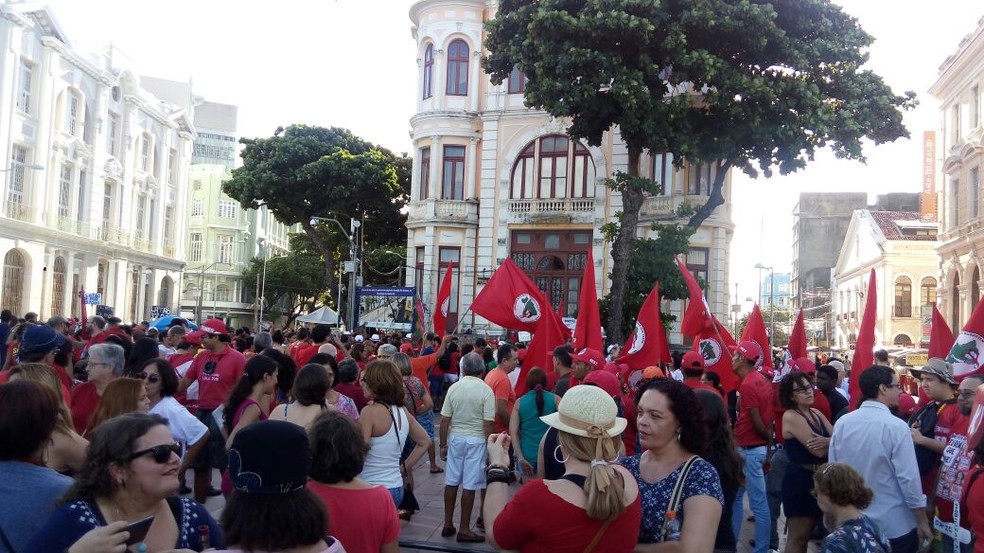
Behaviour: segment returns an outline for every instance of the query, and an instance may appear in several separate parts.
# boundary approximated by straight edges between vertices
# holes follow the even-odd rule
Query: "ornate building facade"
[[[414,169],[408,224],[408,259],[415,270],[407,275],[407,285],[417,287],[425,305],[432,309],[441,275],[450,262],[456,267],[448,325],[483,333],[501,331],[468,309],[497,266],[510,257],[544,292],[555,310],[566,316],[575,314],[588,250],[593,253],[599,298],[610,291],[611,244],[605,241],[599,228],[616,220],[622,198],[604,186],[605,179],[626,168],[628,153],[617,131],[608,132],[599,148],[568,138],[565,122],[524,106],[525,77],[518,70],[504,83],[494,86],[481,67],[484,22],[495,15],[495,0],[421,0],[411,7],[412,30],[418,49],[417,110],[411,120]],[[722,321],[728,320],[728,250],[732,234],[730,174],[725,183],[725,204],[716,209],[692,238],[687,265],[709,284],[708,303]],[[637,236],[648,237],[651,222],[673,219],[675,209],[683,202],[698,204],[705,202],[713,176],[708,166],[687,165],[681,171],[673,167],[671,154],[645,155],[644,174],[664,184],[663,194],[645,199]],[[681,315],[681,304],[663,305],[664,311]],[[680,343],[679,332],[673,332],[669,340]]]

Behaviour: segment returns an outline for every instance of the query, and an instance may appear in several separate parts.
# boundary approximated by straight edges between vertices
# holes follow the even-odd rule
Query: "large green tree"
[[[714,171],[706,202],[692,214],[687,224],[696,228],[724,202],[723,185],[730,169],[737,168],[752,176],[790,173],[804,167],[819,148],[830,147],[838,157],[864,161],[862,145],[865,138],[881,143],[909,135],[902,124],[902,110],[914,104],[913,94],[896,95],[877,74],[863,68],[872,39],[852,17],[827,0],[502,0],[495,18],[488,23],[486,69],[498,85],[518,66],[528,78],[525,91],[526,104],[570,121],[568,134],[599,146],[605,133],[616,127],[628,150],[627,176],[619,187],[623,205],[619,231],[613,242],[613,281],[608,326],[615,339],[619,339],[631,246],[636,237],[640,207],[652,187],[638,177],[643,152],[671,152],[678,167],[686,162],[712,164]]]
[[[350,257],[349,242],[336,224],[312,222],[312,217],[332,217],[348,231],[352,219],[362,222],[357,248],[369,250],[378,247],[405,247],[406,235],[404,207],[409,196],[411,161],[406,155],[399,156],[359,138],[346,129],[295,125],[276,130],[273,136],[266,138],[241,139],[243,166],[232,170],[232,178],[223,184],[223,191],[249,209],[266,205],[281,222],[290,225],[299,224],[308,240],[321,255],[324,279],[333,297],[338,285],[337,261]]]
[[[249,285],[256,282],[257,290],[263,290],[265,312],[270,313],[276,310],[286,317],[285,328],[298,316],[310,310],[318,303],[326,299],[326,288],[323,276],[323,254],[296,244],[296,238],[292,237],[291,253],[287,256],[271,257],[266,260],[266,268],[262,258],[253,258],[243,272],[243,281]]]

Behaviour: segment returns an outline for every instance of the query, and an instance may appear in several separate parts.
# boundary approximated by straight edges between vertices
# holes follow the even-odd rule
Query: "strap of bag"
[[[599,543],[611,523],[610,519],[609,521],[604,522],[597,532],[592,540],[588,545],[584,551],[584,553],[591,553],[596,545]]]
[[[399,436],[399,432],[397,424],[395,417],[393,413],[393,406],[389,406],[388,411],[391,418],[392,423],[395,435],[399,445],[400,451],[404,447],[404,443],[400,440]],[[398,408],[402,408],[402,406]]]
[[[669,504],[668,512],[671,511],[676,512],[679,510],[683,491],[684,482],[693,464],[699,457],[695,455],[691,457],[684,463],[674,487]]]

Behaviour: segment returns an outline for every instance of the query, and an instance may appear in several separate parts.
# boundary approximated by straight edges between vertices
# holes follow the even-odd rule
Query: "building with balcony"
[[[196,132],[189,111],[149,94],[135,73],[114,63],[111,52],[92,55],[74,49],[49,9],[33,3],[0,4],[0,146],[3,207],[0,211],[0,254],[4,259],[0,279],[0,306],[19,314],[35,310],[43,316],[81,313],[77,290],[101,294],[101,304],[112,307],[123,320],[138,321],[149,317],[153,306],[175,307],[184,246],[177,238],[176,224],[184,220],[189,161]]]
[[[981,168],[984,161],[984,130],[981,113],[981,91],[984,86],[984,18],[975,30],[961,41],[956,52],[944,61],[939,70],[939,77],[929,91],[940,102],[940,128],[937,133],[936,154],[942,174],[941,201],[938,216],[941,227],[938,248],[940,267],[939,308],[955,332],[964,325],[981,298],[981,267],[984,262],[984,220],[982,216]]]
[[[412,32],[417,44],[418,85],[413,92],[417,101],[416,113],[411,119],[414,164],[408,222],[408,256],[416,270],[407,275],[407,285],[417,287],[425,305],[433,307],[441,275],[450,262],[456,266],[448,319],[453,328],[464,315],[460,328],[495,333],[501,331],[468,309],[496,267],[509,257],[541,288],[555,310],[566,316],[575,314],[588,251],[592,251],[599,298],[610,291],[611,251],[599,228],[614,221],[622,207],[621,197],[604,186],[605,179],[626,168],[628,152],[617,131],[608,133],[598,148],[567,137],[564,122],[524,106],[525,77],[518,71],[497,87],[481,69],[483,24],[493,16],[498,3],[491,0],[421,0],[411,7]],[[709,284],[708,303],[721,320],[728,320],[728,247],[733,233],[729,175],[725,187],[726,204],[718,208],[693,237],[687,265]],[[649,225],[656,220],[672,220],[675,209],[684,202],[699,204],[705,202],[713,176],[710,166],[687,165],[681,171],[673,167],[671,154],[644,155],[643,173],[665,185],[661,195],[647,198],[642,209],[638,236],[649,236]],[[676,302],[663,310],[680,315],[682,306]],[[681,342],[679,332],[672,332],[670,341]]]
[[[834,347],[851,350],[856,342],[868,290],[870,270],[875,269],[877,288],[877,317],[875,327],[875,344],[887,348],[924,347],[928,346],[932,307],[937,300],[938,258],[936,254],[938,223],[921,221],[919,211],[881,211],[861,209],[854,211],[834,269],[831,305],[834,333]]]

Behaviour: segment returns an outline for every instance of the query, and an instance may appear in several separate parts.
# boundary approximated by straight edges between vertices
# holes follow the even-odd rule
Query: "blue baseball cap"
[[[65,337],[47,325],[32,325],[25,331],[19,347],[19,355],[28,354],[47,353],[62,346],[65,341]]]

